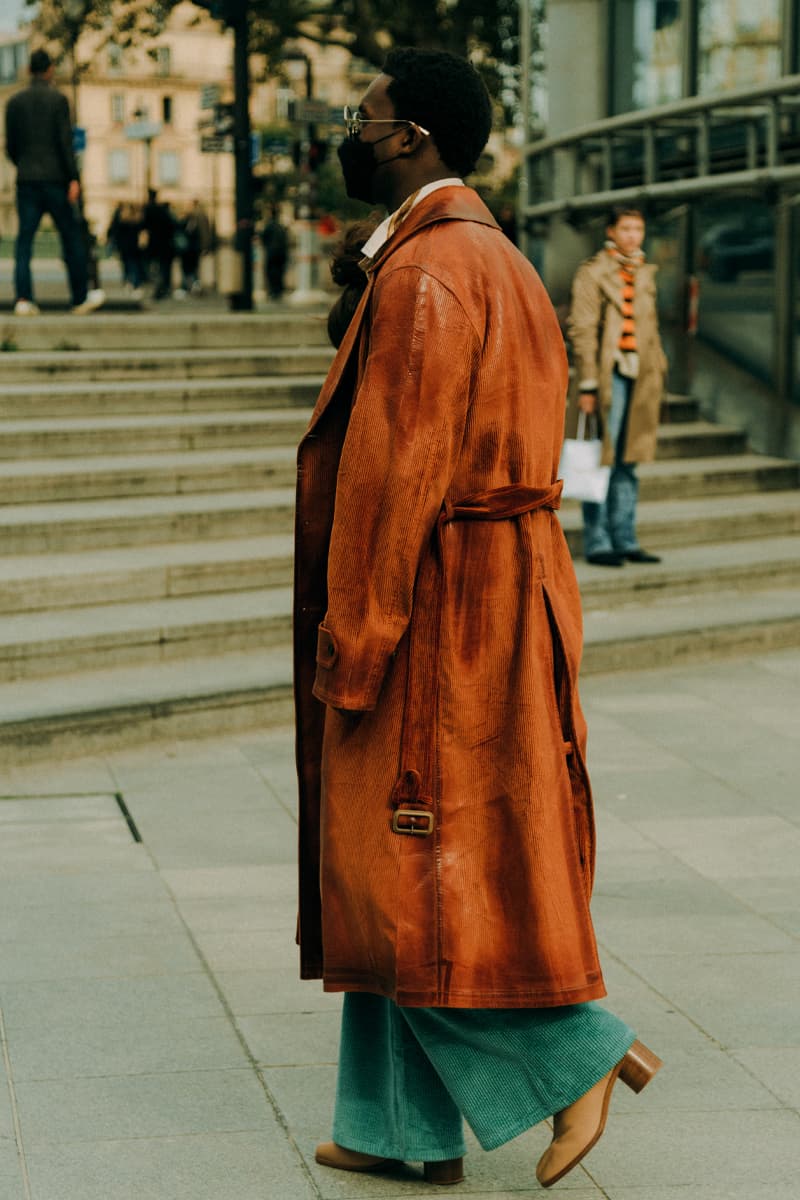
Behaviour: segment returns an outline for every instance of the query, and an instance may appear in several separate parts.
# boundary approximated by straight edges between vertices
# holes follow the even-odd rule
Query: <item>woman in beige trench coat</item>
[[[424,1162],[431,1181],[460,1180],[464,1116],[488,1149],[555,1113],[557,1135],[541,1161],[539,1178],[548,1185],[572,1168],[602,1131],[610,1088],[619,1075],[643,1086],[657,1065],[622,1021],[589,1001],[605,994],[589,910],[594,858],[594,826],[585,758],[586,730],[577,695],[582,620],[575,576],[556,513],[567,369],[555,313],[534,270],[502,233],[476,193],[462,183],[488,137],[491,109],[478,73],[451,54],[394,51],[349,122],[340,155],[350,195],[385,203],[391,214],[366,243],[368,283],[326,380],[298,454],[295,578],[295,674],[300,802],[300,973],[345,994],[333,1142],[318,1147],[317,1160],[340,1170],[378,1170],[395,1159]]]
[[[636,531],[638,488],[636,464],[655,459],[657,431],[667,365],[658,330],[655,281],[656,267],[646,263],[641,249],[645,233],[644,217],[638,209],[617,207],[608,214],[606,247],[580,267],[574,279],[568,325],[578,377],[580,411],[599,415],[603,436],[603,462],[611,467],[608,495],[603,503],[584,503],[584,555],[594,565],[618,567],[627,562],[652,563],[660,560],[640,547]]]

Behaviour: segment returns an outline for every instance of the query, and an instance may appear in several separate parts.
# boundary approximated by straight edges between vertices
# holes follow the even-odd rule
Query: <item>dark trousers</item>
[[[269,296],[274,299],[280,298],[284,291],[284,278],[287,262],[286,255],[277,255],[275,256],[267,256],[265,272],[265,280]]]
[[[39,182],[24,182],[17,185],[18,232],[15,250],[15,286],[17,299],[33,300],[33,285],[30,266],[34,239],[43,215],[49,213],[60,235],[63,259],[67,270],[73,305],[80,305],[87,297],[87,265],[83,234],[80,224],[68,200],[65,186],[59,183]]]

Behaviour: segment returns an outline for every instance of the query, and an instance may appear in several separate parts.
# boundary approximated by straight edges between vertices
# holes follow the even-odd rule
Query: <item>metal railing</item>
[[[525,146],[524,155],[529,173],[527,204],[522,208],[525,221],[532,224],[554,217],[587,216],[612,204],[633,202],[638,205],[675,203],[725,190],[771,188],[800,189],[800,74],[785,76],[775,83],[726,94],[686,99],[646,110],[609,118]]]

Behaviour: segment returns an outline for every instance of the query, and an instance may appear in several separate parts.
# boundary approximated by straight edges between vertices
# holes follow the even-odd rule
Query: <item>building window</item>
[[[159,46],[156,50],[156,71],[159,76],[165,77],[171,75],[171,49],[167,46]]]
[[[111,42],[108,47],[108,71],[109,75],[116,76],[122,75],[124,71],[122,47]]]
[[[165,125],[171,125],[173,120],[173,100],[172,96],[164,96],[162,99],[162,123]]]
[[[740,197],[735,205],[724,195],[700,203],[695,211],[697,256],[696,267],[700,282],[698,335],[766,382],[771,379],[775,324],[775,211],[762,201]]]
[[[123,94],[116,93],[111,95],[111,119],[113,123],[118,124],[124,123],[125,117],[125,98]]]
[[[122,184],[130,182],[130,158],[128,149],[113,149],[109,152],[108,161],[108,176],[110,184]]]
[[[750,0],[699,0],[698,47],[698,93],[705,94],[735,90],[772,81],[781,75],[781,0],[760,0],[757,5]]]
[[[178,153],[174,151],[160,151],[158,158],[159,184],[162,186],[177,186],[180,182],[180,158]]]
[[[637,109],[644,109],[679,99],[682,94],[682,53],[683,23],[680,0],[615,0],[613,11],[612,55],[613,69],[609,87],[611,110],[614,114]]]

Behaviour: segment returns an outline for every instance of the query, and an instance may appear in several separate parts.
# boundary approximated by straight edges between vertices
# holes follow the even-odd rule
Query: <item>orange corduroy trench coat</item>
[[[556,514],[567,373],[563,343],[552,307],[534,269],[502,234],[474,190],[445,186],[419,202],[375,260],[364,297],[333,363],[298,452],[294,626],[300,833],[300,944],[302,977],[323,978],[325,990],[371,991],[404,1005],[485,1008],[545,1007],[579,1002],[605,995],[589,910],[594,858],[592,803],[584,759],[585,725],[575,689],[582,643],[580,601],[570,557]]]

